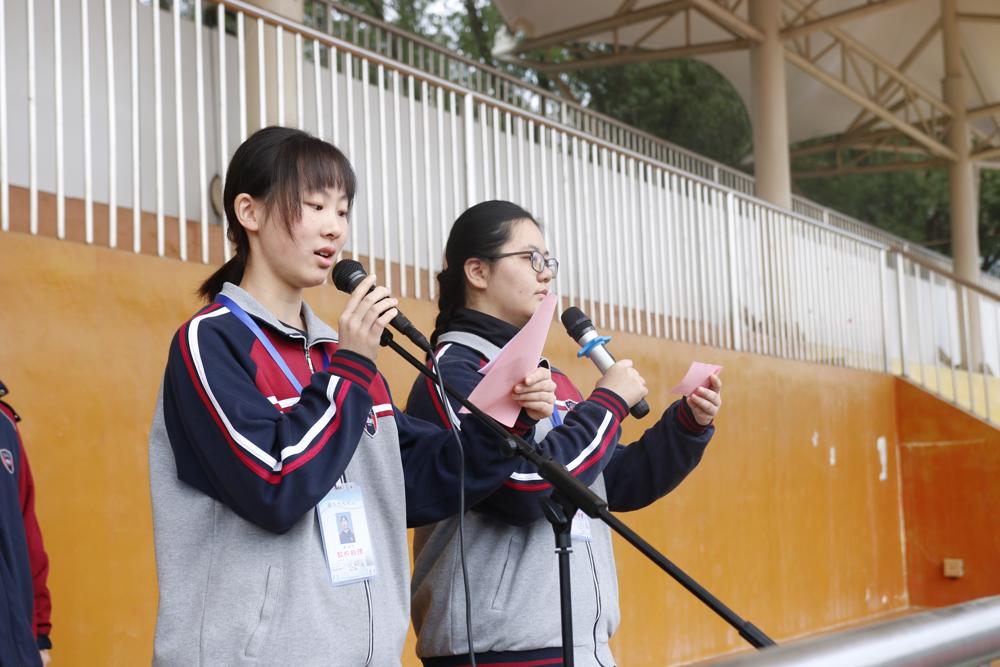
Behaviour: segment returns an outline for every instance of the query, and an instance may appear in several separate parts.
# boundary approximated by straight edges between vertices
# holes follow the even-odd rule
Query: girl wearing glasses
[[[617,442],[629,408],[646,395],[645,381],[626,359],[609,369],[586,400],[566,375],[552,368],[556,389],[556,412],[536,425],[532,434],[535,442],[608,502],[613,512],[644,508],[676,487],[698,463],[715,429],[711,424],[721,402],[719,378],[713,378],[713,390],[674,403],[638,441],[626,447]],[[487,201],[469,208],[455,222],[446,245],[444,270],[439,274],[439,312],[432,340],[445,381],[469,394],[481,378],[478,371],[525,325],[549,290],[560,264],[549,253],[538,222],[523,208],[506,201]],[[522,462],[501,488],[466,514],[466,555],[477,575],[470,580],[474,649],[480,664],[561,665],[561,641],[559,579],[551,526],[542,514],[540,501],[553,490],[528,463]],[[416,530],[414,542],[415,565],[412,583],[412,617],[418,638],[416,651],[427,667],[449,667],[466,664],[469,648],[460,624],[464,610],[456,517]],[[616,574],[609,528],[578,512],[573,523],[574,548],[571,558],[575,662],[581,666],[615,665],[607,643],[619,623]],[[447,413],[432,386],[418,377],[409,396],[407,413],[448,425]],[[466,450],[490,445],[466,437]]]

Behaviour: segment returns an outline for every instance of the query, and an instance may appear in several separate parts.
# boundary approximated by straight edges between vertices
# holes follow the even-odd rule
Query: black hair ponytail
[[[246,257],[239,255],[234,255],[202,283],[198,290],[198,295],[209,301],[213,301],[222,290],[225,283],[239,284],[242,280],[246,265]]]
[[[438,337],[447,329],[457,310],[464,306],[464,271],[459,268],[453,268],[449,266],[437,275],[437,279],[439,291],[438,306],[439,311],[435,321],[434,330],[430,340],[432,348],[436,348]]]

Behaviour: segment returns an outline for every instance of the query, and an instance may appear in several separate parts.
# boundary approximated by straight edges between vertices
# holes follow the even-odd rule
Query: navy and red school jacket
[[[475,507],[464,521],[465,558],[476,565],[477,576],[468,584],[475,643],[480,665],[561,665],[560,584],[550,525],[542,519],[541,500],[553,490],[528,464],[513,472],[498,491]],[[617,444],[628,406],[613,392],[597,388],[586,401],[567,376],[553,368],[556,391],[556,412],[552,419],[539,422],[532,433],[536,447],[551,455],[607,502],[611,511],[628,511],[648,505],[678,485],[699,462],[714,429],[698,425],[684,401],[674,402],[637,442],[627,446]],[[456,519],[415,530],[411,617],[417,636],[416,650],[426,667],[450,667],[467,664],[468,641],[456,622],[464,610],[459,572]],[[610,529],[600,521],[579,516],[574,520],[570,568],[575,665],[590,667],[616,664],[608,643],[620,621],[617,577]],[[518,332],[515,326],[471,309],[459,309],[438,341],[437,358],[445,381],[468,393],[482,380],[478,369]],[[420,380],[413,385],[407,409],[415,415],[441,419],[442,408],[431,388]],[[466,452],[473,451],[482,444],[466,438]]]
[[[52,647],[49,640],[51,603],[47,585],[48,561],[34,507],[34,485],[27,457],[22,444],[17,424],[20,419],[11,407],[0,400],[0,665],[41,665],[39,650]]]
[[[252,316],[303,388],[296,389],[257,337],[223,304],[208,305],[182,326],[173,339],[164,378],[163,416],[180,479],[224,504],[245,519],[275,533],[283,533],[319,503],[345,471],[366,429],[373,432],[381,418],[395,420],[404,479],[407,522],[410,527],[434,522],[457,512],[461,456],[450,433],[434,424],[407,415],[394,407],[387,383],[369,359],[338,347],[336,333],[303,305],[308,334],[277,321],[240,288],[227,284],[222,293],[242,305]],[[484,447],[466,455],[465,483],[467,502],[474,503],[495,491],[515,464],[497,448]],[[471,419],[464,419],[463,429],[489,443],[497,439]],[[519,433],[528,433],[534,422],[521,421]]]
[[[557,369],[552,369],[552,377],[556,384],[556,410],[561,417],[543,427],[552,427],[536,447],[564,465],[570,473],[589,487],[603,473],[607,487],[607,500],[611,511],[629,511],[643,508],[673,490],[698,465],[715,427],[698,425],[685,401],[678,401],[632,445],[620,445],[621,422],[628,416],[628,406],[614,391],[596,388],[586,400],[567,376]],[[551,486],[540,478],[530,463],[519,459],[518,465],[499,490],[476,508],[516,525],[526,525],[544,517],[539,499],[552,493]],[[447,382],[466,395],[470,394],[482,378],[478,371],[489,362],[484,354],[466,345],[444,343],[436,351],[442,374]],[[455,316],[450,330],[471,333],[501,348],[518,330],[513,325],[480,312],[462,307]],[[429,381],[421,375],[415,381],[408,400],[407,413],[448,425],[444,407]]]

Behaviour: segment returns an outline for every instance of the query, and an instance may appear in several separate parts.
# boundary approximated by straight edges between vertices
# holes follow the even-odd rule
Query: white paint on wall
[[[879,481],[885,481],[888,479],[887,468],[887,441],[885,436],[880,436],[877,440],[876,445],[879,457],[880,466]]]

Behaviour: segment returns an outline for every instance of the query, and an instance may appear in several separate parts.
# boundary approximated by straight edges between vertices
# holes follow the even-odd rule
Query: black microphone
[[[346,293],[352,293],[357,286],[367,275],[362,264],[352,259],[343,259],[334,266],[332,273],[332,281],[337,289]],[[428,341],[423,335],[400,311],[390,322],[391,326],[404,335],[424,351],[432,353],[431,347]],[[373,291],[374,286],[368,290]]]
[[[562,312],[561,320],[568,333],[582,348],[578,356],[588,356],[603,375],[615,363],[615,359],[606,348],[604,344],[609,339],[600,336],[594,327],[593,322],[579,308],[571,307]],[[642,418],[649,413],[648,403],[643,399],[630,408],[630,414],[636,418]]]

